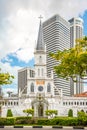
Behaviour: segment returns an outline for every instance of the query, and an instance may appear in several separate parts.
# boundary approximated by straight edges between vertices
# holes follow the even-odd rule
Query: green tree
[[[58,113],[58,111],[56,110],[46,110],[45,113],[46,115],[51,117],[52,119],[53,117],[53,115],[57,115]]]
[[[87,125],[87,113],[85,113],[82,109],[80,112],[79,110],[77,114],[78,120],[79,125],[83,125],[83,126]]]
[[[77,117],[80,118],[82,118],[86,116],[87,118],[87,114],[83,111],[78,111],[77,113]]]
[[[11,84],[12,82],[12,78],[13,80],[14,76],[9,74],[7,71],[7,73],[3,73],[0,68],[0,85],[2,85]]]
[[[73,117],[73,110],[71,109],[69,109],[68,113],[68,117]]]
[[[13,115],[11,109],[8,109],[7,112],[7,117],[13,117]]]
[[[80,39],[76,40],[76,43],[75,47],[71,48],[67,50],[66,49],[62,51],[59,50],[55,53],[51,53],[49,54],[50,56],[51,57],[58,61],[58,65],[53,67],[55,68],[54,69],[58,76],[59,77],[65,78],[67,80],[71,77],[74,82],[77,82],[77,77],[78,75],[81,79],[85,79],[85,78],[87,75],[87,37],[82,38],[84,39]]]
[[[33,117],[34,113],[34,109],[27,109],[22,111],[28,115],[26,116],[32,115]]]
[[[12,78],[13,80],[14,76],[9,74],[7,71],[7,73],[3,73],[0,68],[0,87],[3,85],[11,84],[12,82]],[[0,116],[1,118],[2,107],[1,105],[0,108]],[[0,99],[2,99],[2,95],[0,95]]]

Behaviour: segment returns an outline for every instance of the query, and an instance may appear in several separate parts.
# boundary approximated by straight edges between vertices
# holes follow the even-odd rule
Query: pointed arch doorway
[[[46,116],[45,113],[45,109],[46,111],[49,104],[47,100],[42,96],[40,97],[41,96],[37,96],[33,101],[32,99],[31,105],[33,106],[34,110],[34,117],[45,117]]]
[[[39,117],[43,117],[43,104],[39,104],[38,107],[38,115]]]

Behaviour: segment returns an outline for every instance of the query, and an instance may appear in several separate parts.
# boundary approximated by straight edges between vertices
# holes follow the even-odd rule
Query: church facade
[[[38,35],[37,44],[35,48],[34,54],[35,62],[34,69],[28,68],[26,68],[19,70],[19,97],[23,97],[25,96],[27,101],[27,97],[28,98],[30,99],[30,108],[33,108],[35,112],[34,115],[36,117],[41,116],[45,117],[46,115],[45,116],[45,111],[48,109],[53,109],[52,107],[53,103],[52,104],[49,108],[49,104],[51,100],[54,102],[55,102],[54,97],[56,92],[56,96],[60,97],[62,91],[57,89],[53,82],[53,72],[50,77],[47,76],[46,61],[46,49],[43,38],[43,30],[42,25],[40,20],[40,23]],[[26,76],[26,81],[28,82],[24,83],[23,82],[23,77],[21,77],[22,72],[23,72],[27,73]],[[25,86],[21,87],[22,85],[20,84],[26,84]],[[25,75],[24,73],[22,74]]]
[[[12,110],[14,116],[25,116],[25,113],[23,113],[23,110],[28,109],[34,109],[34,117],[46,117],[45,111],[48,110],[57,110],[58,112],[58,116],[67,116],[68,114],[69,109],[72,109],[73,111],[73,115],[76,116],[78,111],[83,110],[87,113],[87,93],[85,93],[86,96],[76,97],[78,96],[68,97],[68,96],[66,97],[62,95],[62,89],[58,89],[54,84],[53,77],[53,72],[52,72],[50,77],[47,76],[46,61],[46,49],[43,38],[43,30],[42,25],[40,20],[40,22],[38,37],[37,44],[35,48],[34,55],[35,61],[34,68],[29,68],[29,67],[21,69],[18,72],[18,97],[13,97],[5,98],[1,101],[2,107],[2,116],[6,116],[7,110],[10,109]]]

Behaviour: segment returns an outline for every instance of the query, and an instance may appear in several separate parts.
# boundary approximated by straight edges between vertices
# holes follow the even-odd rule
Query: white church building
[[[18,70],[18,96],[16,97],[10,97],[2,99],[0,102],[2,109],[2,111],[1,116],[5,117],[8,109],[11,109],[14,116],[25,116],[25,112],[24,114],[22,110],[34,108],[34,117],[46,117],[45,112],[47,110],[57,110],[58,112],[58,116],[67,116],[68,114],[69,109],[72,109],[73,111],[73,115],[76,116],[78,111],[83,110],[86,112],[87,112],[87,95],[86,91],[85,93],[70,97],[68,96],[66,97],[62,95],[62,89],[59,90],[54,84],[53,79],[53,73],[52,71],[51,77],[47,77],[46,64],[46,49],[43,38],[43,30],[42,25],[40,20],[40,23],[38,37],[37,44],[35,48],[34,55],[35,61],[34,68],[29,68],[29,67]]]

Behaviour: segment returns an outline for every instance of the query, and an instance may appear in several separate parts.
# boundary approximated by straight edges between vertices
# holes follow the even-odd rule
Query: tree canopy
[[[13,77],[14,79],[14,76],[9,74],[8,72],[6,73],[1,72],[1,68],[0,71],[0,85],[2,85],[11,84],[12,82]]]
[[[57,115],[58,113],[58,111],[56,110],[46,110],[45,113],[46,115],[52,117],[53,119],[53,115]]]
[[[86,78],[87,74],[87,36],[85,36],[85,37],[81,39],[77,39],[76,41],[76,45],[74,47],[67,50],[66,49],[62,51],[59,50],[55,53],[51,53],[49,54],[50,56],[51,57],[58,61],[58,64],[55,66],[54,67],[55,72],[57,73],[58,77],[63,77],[61,78],[69,79],[71,77],[74,82],[77,82],[77,78],[75,77],[79,76],[82,79]]]
[[[28,115],[26,116],[32,115],[32,117],[34,113],[34,109],[27,109],[22,111]]]

